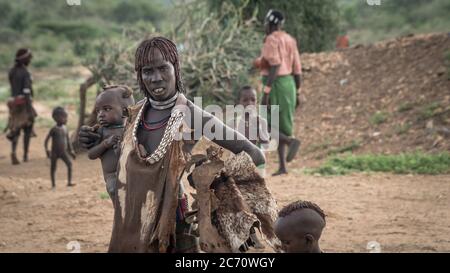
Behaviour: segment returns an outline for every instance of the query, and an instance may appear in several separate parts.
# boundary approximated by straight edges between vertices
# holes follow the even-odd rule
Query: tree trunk
[[[78,145],[78,133],[82,125],[84,125],[86,116],[86,95],[87,91],[90,87],[96,83],[96,80],[94,76],[91,76],[83,83],[80,86],[79,92],[80,98],[79,118],[77,130],[72,134],[71,139],[72,144],[75,151],[78,152],[81,150],[80,145]]]

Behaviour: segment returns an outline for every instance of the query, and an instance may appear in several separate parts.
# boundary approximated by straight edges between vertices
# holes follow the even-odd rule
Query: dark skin
[[[95,110],[97,114],[97,121],[102,127],[102,136],[99,142],[99,144],[91,148],[88,152],[88,157],[93,160],[99,158],[101,159],[103,174],[105,179],[110,175],[116,173],[117,165],[119,157],[118,145],[122,137],[124,131],[123,126],[125,118],[124,111],[126,110],[122,106],[120,94],[120,90],[109,90],[109,91],[101,93],[96,100]],[[111,198],[113,199],[113,192],[109,192]]]
[[[142,77],[146,90],[146,95],[157,101],[165,100],[174,96],[177,91],[175,87],[176,81],[173,64],[165,60],[159,50],[155,50],[155,53],[147,66],[141,69]],[[266,163],[264,155],[260,149],[247,140],[237,140],[239,133],[224,125],[220,120],[188,101],[187,105],[191,113],[191,125],[194,126],[194,115],[199,114],[202,118],[202,128],[193,128],[201,131],[207,122],[213,122],[215,130],[221,130],[225,136],[228,133],[234,136],[233,140],[222,140],[212,139],[216,144],[229,150],[236,154],[245,151],[253,160],[256,166]],[[137,136],[139,142],[149,154],[155,151],[161,141],[165,128],[165,126],[157,130],[146,131],[141,128],[138,129]],[[157,110],[148,106],[144,113],[145,121],[154,123],[170,116],[171,109],[161,110]],[[90,147],[98,136],[88,127],[82,127],[79,134],[79,139],[83,147]]]
[[[256,110],[257,103],[257,99],[256,90],[252,88],[248,88],[250,89],[245,89],[240,92],[239,104],[245,108],[249,106],[254,106]],[[249,140],[256,145],[257,142],[262,143],[269,143],[269,138],[267,124],[266,120],[258,119],[261,123],[261,131],[258,131],[258,140]],[[258,124],[256,120],[251,120],[250,113],[245,112],[244,118],[245,126],[245,130],[244,134],[247,139],[249,139],[250,134],[249,130],[249,126]]]
[[[33,130],[33,124],[30,125],[30,126],[23,128],[24,134],[23,142],[24,146],[24,152],[23,161],[26,162],[28,161],[28,153],[30,141],[31,137],[36,135]],[[17,145],[18,141],[18,135],[16,138],[12,140],[12,156],[13,164],[15,165],[19,164],[19,162],[16,156]],[[25,58],[20,61],[24,66],[28,66],[31,62],[33,56],[30,54],[29,56]],[[26,101],[28,106],[31,107],[31,98],[33,95],[33,91],[31,88],[31,93],[25,95]]]
[[[307,208],[295,211],[284,217],[279,217],[274,225],[275,233],[282,243],[282,249],[287,253],[321,253],[319,242],[325,223],[324,219],[315,211],[311,209]]]
[[[68,186],[72,186],[76,185],[71,182],[72,176],[72,164],[69,158],[69,154],[74,160],[76,157],[75,152],[73,151],[67,130],[65,126],[67,122],[67,112],[57,114],[53,119],[57,122],[56,126],[51,129],[46,138],[44,146],[46,151],[47,157],[51,159],[51,176],[52,188],[55,188],[55,175],[57,164],[57,160],[60,159],[65,163],[68,169]],[[52,146],[50,151],[48,148],[48,143],[51,138],[52,140]]]
[[[102,167],[104,174],[114,172],[116,171],[118,156],[112,148],[116,146],[120,142],[123,132],[123,128],[113,128],[124,124],[124,110],[121,106],[120,102],[120,98],[117,98],[117,94],[110,92],[104,92],[99,95],[96,101],[95,110],[97,114],[97,121],[103,128],[103,135],[99,144],[91,148],[88,153],[88,157],[91,159],[95,159],[100,158],[102,162]]]

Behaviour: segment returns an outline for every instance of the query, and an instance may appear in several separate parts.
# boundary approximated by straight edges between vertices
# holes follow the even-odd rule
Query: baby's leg
[[[51,178],[52,188],[55,188],[55,174],[57,165],[57,161],[58,157],[57,156],[52,154],[51,157],[51,166],[50,170],[51,174]]]
[[[106,185],[106,189],[114,205],[115,201],[115,193],[117,182],[117,177],[116,173],[112,173],[108,174],[105,174]]]
[[[72,164],[66,152],[61,158],[64,162],[66,165],[68,169],[68,186],[72,186],[75,185],[71,183],[72,175]]]

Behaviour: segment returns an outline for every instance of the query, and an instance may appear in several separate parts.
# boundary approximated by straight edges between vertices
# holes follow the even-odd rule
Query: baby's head
[[[243,86],[239,91],[239,104],[245,106],[243,107],[252,106],[256,106],[257,102],[257,98],[256,91],[253,87],[249,86]]]
[[[55,107],[52,112],[52,117],[57,124],[58,125],[65,125],[67,122],[68,115],[64,108],[59,106],[57,107]]]
[[[321,236],[322,231],[326,224],[324,211],[317,205],[308,201],[298,201],[290,204],[285,207],[279,212],[279,216],[274,226],[275,228],[275,233],[282,243],[283,250],[288,253],[320,253],[321,251],[319,244],[319,240]]]
[[[96,99],[95,110],[97,114],[97,121],[101,126],[106,127],[117,125],[123,125],[124,119],[126,116],[127,107],[134,104],[133,92],[129,87],[121,85],[112,85],[110,86],[105,86],[102,92],[98,95]]]

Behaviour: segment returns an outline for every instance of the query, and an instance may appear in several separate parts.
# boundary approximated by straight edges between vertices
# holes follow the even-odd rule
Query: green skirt
[[[277,127],[274,123],[274,128],[278,128],[280,132],[287,136],[293,136],[293,130],[294,118],[296,103],[296,88],[294,78],[290,75],[285,76],[278,76],[274,82],[273,82],[271,91],[269,95],[270,103],[272,105],[279,105],[279,124]],[[264,86],[268,78],[264,76],[262,80]],[[270,115],[268,115],[267,119],[271,127]]]

